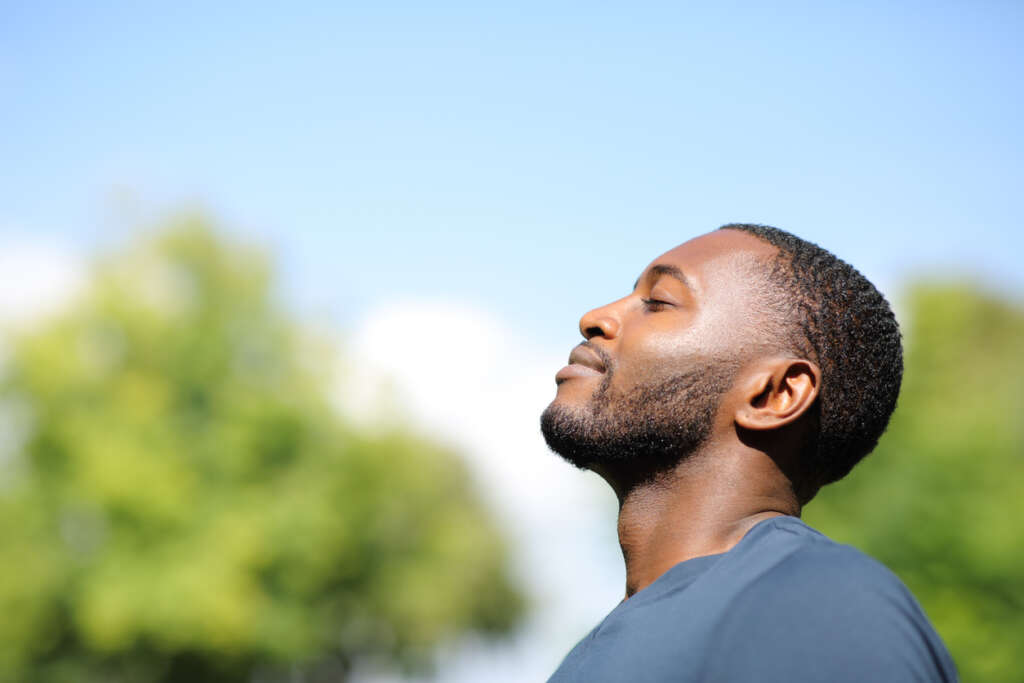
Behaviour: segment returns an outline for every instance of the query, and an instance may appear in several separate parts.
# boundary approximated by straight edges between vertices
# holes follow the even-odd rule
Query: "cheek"
[[[628,388],[657,382],[684,372],[692,371],[696,366],[702,364],[707,357],[702,344],[691,334],[680,334],[677,330],[667,331],[653,331],[649,334],[633,339],[623,339],[620,349],[620,364],[616,367],[614,383],[621,388]]]

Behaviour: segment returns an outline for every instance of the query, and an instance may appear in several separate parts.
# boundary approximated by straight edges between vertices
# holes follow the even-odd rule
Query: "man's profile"
[[[896,404],[903,370],[899,328],[885,298],[859,272],[824,249],[773,227],[733,224],[686,242],[651,262],[627,296],[585,314],[579,322],[584,339],[556,376],[557,394],[540,419],[548,446],[575,466],[596,472],[610,484],[619,500],[618,534],[626,566],[626,598],[569,653],[550,681],[955,681],[954,663],[913,597],[894,574],[860,552],[830,540],[799,521],[801,509],[825,485],[844,477],[877,443]]]

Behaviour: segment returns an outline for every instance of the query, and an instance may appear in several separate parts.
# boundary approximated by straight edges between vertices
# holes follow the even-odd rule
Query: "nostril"
[[[588,340],[597,337],[605,338],[609,339],[617,335],[618,323],[615,314],[606,307],[603,307],[586,313],[579,321],[579,329],[584,338]]]

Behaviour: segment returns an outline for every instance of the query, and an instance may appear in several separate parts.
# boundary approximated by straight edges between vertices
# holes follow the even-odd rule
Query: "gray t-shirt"
[[[953,660],[912,595],[892,571],[857,550],[832,541],[794,517],[781,516],[759,522],[728,552],[681,562],[617,607],[570,652],[548,683],[638,683],[671,681],[789,683],[811,681],[834,683],[876,681],[957,681]]]

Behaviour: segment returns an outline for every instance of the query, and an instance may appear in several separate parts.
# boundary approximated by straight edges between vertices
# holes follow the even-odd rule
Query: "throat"
[[[694,558],[728,552],[758,522],[780,515],[799,515],[799,508],[768,498],[740,496],[727,493],[729,489],[686,478],[663,477],[633,488],[620,498],[618,522],[618,535],[626,569],[626,598],[630,597],[650,584],[675,565]]]

